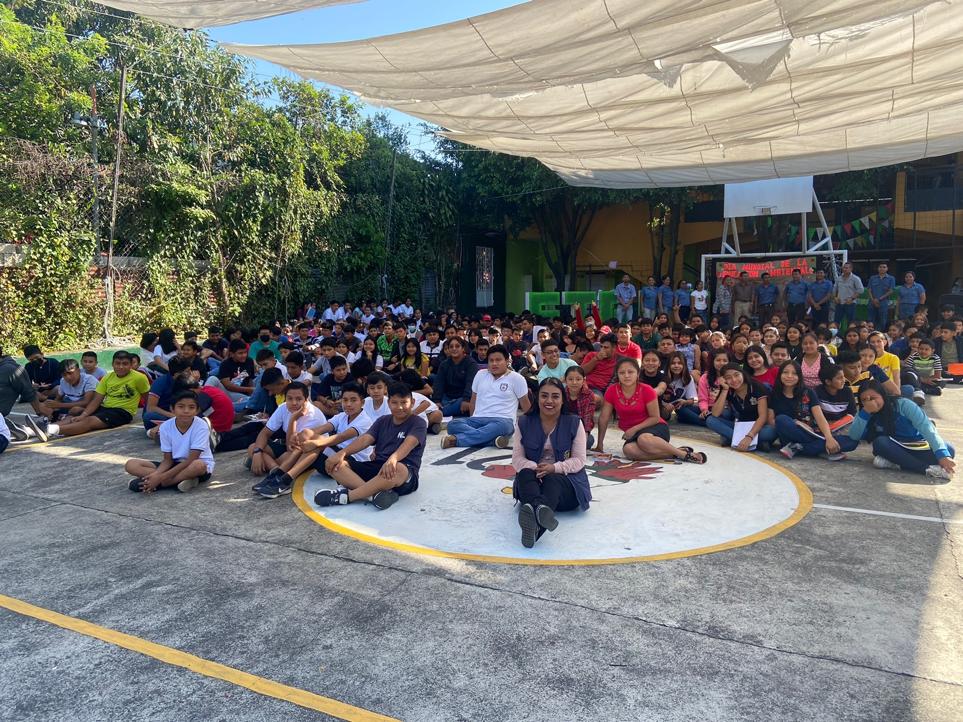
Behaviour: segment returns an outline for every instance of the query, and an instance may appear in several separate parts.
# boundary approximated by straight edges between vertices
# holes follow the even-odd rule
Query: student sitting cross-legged
[[[733,362],[723,367],[719,384],[720,390],[712,406],[711,415],[706,417],[706,426],[719,435],[724,446],[729,446],[732,442],[736,422],[751,423],[744,436],[733,448],[738,451],[750,451],[753,440],[757,437],[761,450],[766,450],[777,437],[776,428],[767,424],[769,392],[765,387],[750,378],[742,366]]]
[[[163,461],[157,462],[141,459],[131,459],[125,465],[125,470],[135,477],[128,483],[131,491],[150,493],[161,487],[177,486],[179,491],[186,492],[209,479],[214,467],[214,459],[210,444],[210,426],[197,414],[199,409],[197,395],[194,391],[187,390],[174,395],[172,407],[174,415],[160,425],[159,434]]]
[[[527,412],[531,405],[528,394],[528,386],[525,378],[510,368],[509,353],[505,346],[495,345],[490,348],[488,354],[488,369],[479,371],[473,379],[470,406],[470,418],[455,418],[448,424],[448,435],[442,437],[441,448],[462,447],[481,447],[493,444],[499,448],[507,448],[514,428],[514,422],[519,406],[523,412]]]
[[[313,499],[318,506],[344,505],[354,501],[370,498],[372,504],[379,509],[387,509],[401,497],[418,489],[418,477],[428,428],[424,420],[413,414],[413,401],[410,389],[404,383],[392,383],[388,389],[388,402],[391,415],[379,417],[366,432],[328,459],[324,467],[339,485],[337,489],[319,491]],[[374,447],[374,458],[369,461],[358,461],[352,456],[369,447]]]
[[[66,359],[61,364],[62,375],[54,396],[48,399],[47,404],[53,411],[51,419],[55,421],[60,417],[69,415],[74,416],[80,415],[93,398],[98,381],[95,377],[84,372],[76,360]]]
[[[145,376],[132,370],[130,353],[124,351],[118,351],[113,354],[112,365],[113,371],[103,378],[97,385],[93,397],[83,411],[77,416],[68,416],[59,423],[39,424],[31,424],[42,442],[57,435],[74,436],[97,430],[113,428],[129,424],[138,410],[140,398],[150,390],[150,384]]]
[[[520,503],[518,519],[522,531],[521,543],[530,549],[546,530],[553,531],[558,527],[555,511],[587,510],[592,497],[588,478],[585,471],[586,453],[586,432],[579,416],[568,411],[566,407],[566,391],[563,382],[553,376],[542,380],[538,387],[537,405],[516,420],[512,464],[516,472],[512,493]]]
[[[248,449],[248,455],[250,459],[250,470],[257,475],[263,475],[274,469],[285,456],[293,452],[296,447],[296,438],[302,431],[319,427],[325,423],[325,418],[322,412],[310,402],[308,386],[300,382],[292,382],[287,385],[284,395],[284,403],[278,406],[267,421],[254,442]],[[291,486],[279,486],[269,483],[273,478],[267,477],[253,487],[253,491],[267,498],[274,498],[291,492]]]
[[[296,478],[311,467],[326,474],[325,462],[339,450],[346,447],[362,434],[367,432],[373,420],[363,412],[363,390],[357,383],[349,383],[342,389],[340,401],[343,411],[337,414],[320,426],[304,430],[295,436],[290,453],[284,455],[258,487],[260,495],[274,498],[282,493],[281,488],[291,489]],[[369,461],[371,453],[370,447],[355,453],[352,458],[361,461]]]
[[[859,400],[861,407],[849,429],[849,436],[855,440],[866,439],[872,442],[874,456],[873,465],[880,469],[900,469],[944,480],[952,479],[955,469],[955,449],[943,440],[934,427],[933,423],[917,405],[905,398],[888,396],[881,385],[871,380],[862,383],[859,389]]]

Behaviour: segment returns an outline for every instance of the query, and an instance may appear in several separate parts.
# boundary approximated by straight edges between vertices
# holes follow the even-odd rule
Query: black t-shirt
[[[190,369],[196,371],[200,374],[200,378],[202,382],[208,377],[208,369],[205,361],[204,361],[199,357],[195,357],[191,363]]]
[[[811,402],[810,393],[806,390],[800,399],[792,398],[788,398],[782,393],[777,394],[773,392],[769,397],[769,407],[776,416],[783,415],[788,416],[795,420],[800,420],[811,423],[811,411],[810,413]]]
[[[244,362],[240,364],[229,358],[220,365],[218,373],[218,378],[223,379],[227,379],[239,386],[252,386],[256,375],[256,371],[254,362],[249,356]],[[238,378],[243,374],[243,378]]]
[[[653,375],[649,376],[643,368],[640,372],[640,381],[650,387],[654,389],[660,384],[666,381],[666,375],[664,371],[660,370]]]
[[[219,358],[225,358],[229,347],[227,340],[222,338],[217,342],[215,343],[208,339],[202,343],[202,348],[207,349],[215,353]]]
[[[340,400],[344,386],[354,381],[353,377],[349,372],[341,382],[336,380],[333,373],[326,374],[321,382],[312,386],[312,396],[315,398],[323,397],[336,401]]]
[[[466,356],[457,364],[447,358],[440,364],[438,377],[442,392],[443,398],[451,400],[462,398],[466,400],[470,399],[472,382],[478,370],[478,365]]]
[[[410,434],[418,439],[419,443],[401,462],[416,474],[420,467],[426,440],[427,424],[420,416],[411,415],[403,424],[396,424],[391,414],[377,418],[366,433],[375,438],[374,453],[374,462],[383,463],[390,455],[396,451]]]
[[[740,398],[736,392],[730,389],[727,396],[727,401],[737,421],[745,421],[754,422],[759,418],[758,407],[759,400],[770,396],[764,386],[752,381],[747,381],[748,389],[745,398]]]
[[[62,375],[60,362],[52,358],[46,358],[39,362],[30,361],[25,365],[25,369],[31,381],[36,384],[46,386],[54,386],[58,384]]]
[[[848,415],[854,415],[856,411],[855,397],[851,389],[848,385],[833,395],[823,386],[818,387],[815,391],[816,398],[828,422],[832,423]]]

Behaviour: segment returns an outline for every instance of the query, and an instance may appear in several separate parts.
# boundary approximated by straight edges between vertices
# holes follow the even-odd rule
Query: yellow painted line
[[[776,463],[760,457],[754,456],[786,476],[796,488],[799,502],[792,514],[782,521],[763,530],[741,538],[710,546],[655,555],[611,558],[568,560],[507,557],[444,551],[423,546],[390,540],[356,530],[333,521],[320,513],[304,498],[303,487],[312,472],[305,472],[296,480],[292,495],[295,503],[308,517],[330,530],[353,539],[402,552],[430,556],[489,563],[554,566],[580,566],[622,564],[679,559],[734,549],[752,544],[775,536],[801,521],[812,510],[813,498],[810,489],[797,475]]]
[[[40,620],[89,637],[153,658],[170,665],[180,667],[205,676],[227,682],[263,695],[352,722],[398,722],[398,720],[294,687],[261,677],[169,647],[27,603],[21,600],[0,594],[0,606],[18,614]]]

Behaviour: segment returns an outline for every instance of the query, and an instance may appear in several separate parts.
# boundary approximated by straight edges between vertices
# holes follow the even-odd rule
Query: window
[[[477,246],[475,267],[476,271],[476,307],[481,308],[493,307],[494,303],[493,276],[494,252],[493,247]]]

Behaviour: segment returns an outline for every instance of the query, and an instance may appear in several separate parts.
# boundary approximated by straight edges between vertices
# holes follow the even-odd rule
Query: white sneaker
[[[901,467],[897,464],[888,460],[881,456],[878,455],[873,458],[873,467],[880,469],[884,469],[901,470]]]
[[[951,480],[951,476],[949,472],[939,465],[929,465],[925,471],[925,474],[930,477],[943,480]]]
[[[199,480],[197,477],[194,477],[183,480],[177,484],[177,488],[179,492],[186,493],[196,488],[199,484]]]

